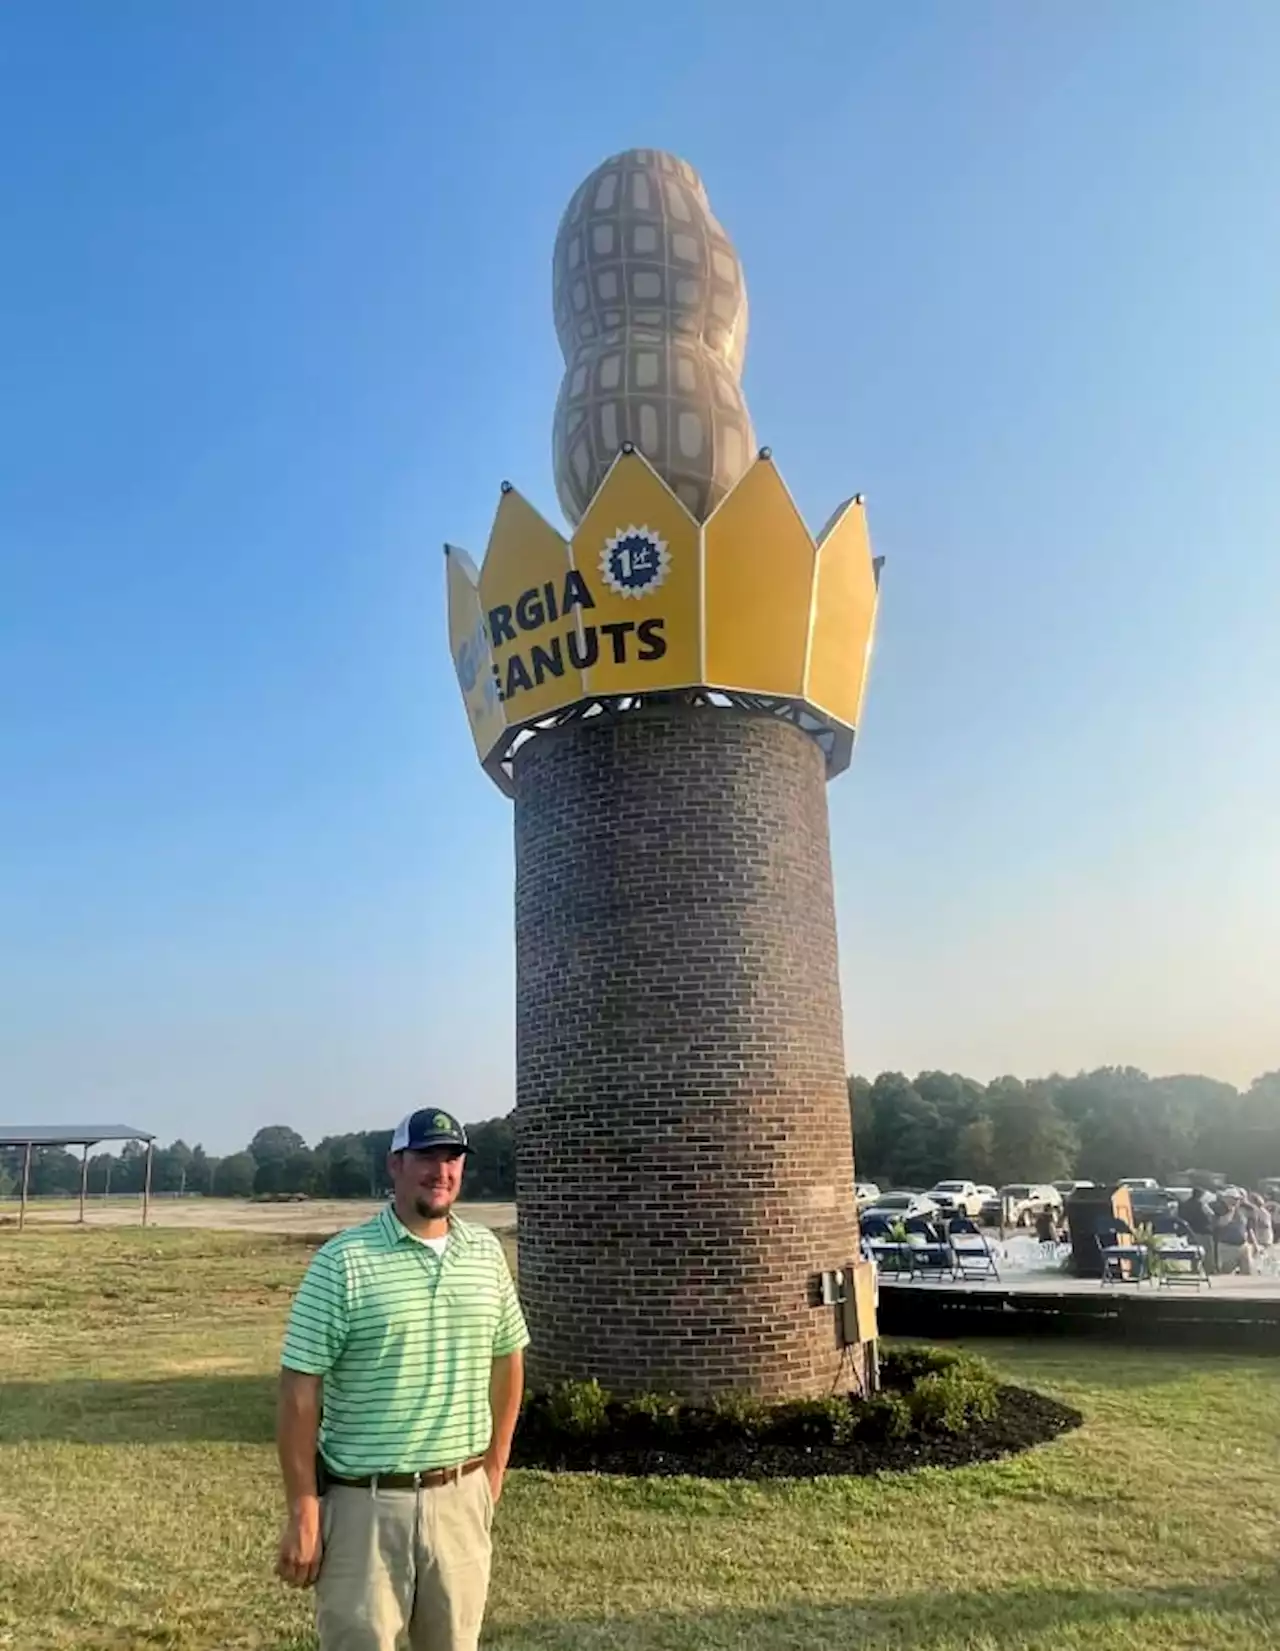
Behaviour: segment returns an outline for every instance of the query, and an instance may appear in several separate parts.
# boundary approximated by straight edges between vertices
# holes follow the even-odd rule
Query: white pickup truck
[[[983,1193],[973,1181],[957,1180],[945,1180],[937,1183],[927,1194],[944,1214],[960,1214],[976,1218],[981,1212],[983,1204]]]

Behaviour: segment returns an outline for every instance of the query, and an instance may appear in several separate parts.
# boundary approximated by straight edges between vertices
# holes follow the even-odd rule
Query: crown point
[[[865,495],[860,492],[854,495],[854,503],[859,506],[865,505]]]
[[[504,495],[513,491],[513,484],[508,480],[503,480],[501,484],[501,491]]]
[[[626,441],[622,443],[621,450],[622,454],[630,454],[634,453],[635,449],[634,443],[630,441]]]
[[[764,446],[759,449],[758,457],[762,460],[770,460],[772,456],[771,447]]]

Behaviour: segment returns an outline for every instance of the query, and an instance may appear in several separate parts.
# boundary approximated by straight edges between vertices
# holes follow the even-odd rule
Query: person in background
[[[1196,1241],[1204,1250],[1208,1271],[1218,1272],[1214,1215],[1209,1206],[1205,1192],[1201,1189],[1196,1189],[1179,1205],[1179,1216],[1184,1222]]]
[[[1221,1211],[1215,1226],[1217,1265],[1219,1272],[1249,1274],[1253,1269],[1247,1205],[1239,1198],[1227,1202]]]
[[[1248,1219],[1251,1240],[1255,1249],[1256,1259],[1260,1260],[1269,1256],[1275,1240],[1272,1217],[1262,1196],[1255,1193],[1250,1196]]]
[[[319,1651],[476,1651],[491,1573],[491,1523],[502,1489],[521,1403],[527,1328],[500,1242],[489,1229],[460,1220],[455,1213],[468,1146],[465,1128],[446,1112],[426,1108],[405,1117],[394,1133],[388,1160],[394,1200],[371,1220],[337,1235],[316,1252],[293,1302],[282,1354],[277,1442],[288,1510],[276,1566],[281,1579],[296,1587],[315,1587]]]

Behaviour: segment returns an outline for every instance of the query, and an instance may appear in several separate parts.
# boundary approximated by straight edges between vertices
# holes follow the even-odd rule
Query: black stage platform
[[[934,1339],[1032,1335],[1098,1337],[1150,1345],[1241,1347],[1280,1353],[1280,1278],[1220,1276],[1200,1285],[1110,1284],[1055,1275],[1009,1276],[997,1281],[907,1280],[885,1273],[880,1276],[878,1319],[882,1335]]]

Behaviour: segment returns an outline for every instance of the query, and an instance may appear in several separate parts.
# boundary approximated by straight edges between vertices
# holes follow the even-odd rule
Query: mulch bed
[[[541,1446],[516,1436],[511,1465],[562,1472],[586,1472],[633,1476],[686,1475],[711,1479],[771,1479],[859,1475],[933,1467],[954,1468],[1002,1458],[1041,1444],[1081,1425],[1081,1413],[1032,1390],[1002,1384],[996,1414],[958,1435],[941,1432],[874,1441],[857,1440],[843,1445],[790,1446],[747,1439],[709,1443],[695,1452],[653,1448],[649,1442],[630,1444],[624,1439],[575,1443],[562,1438]]]

